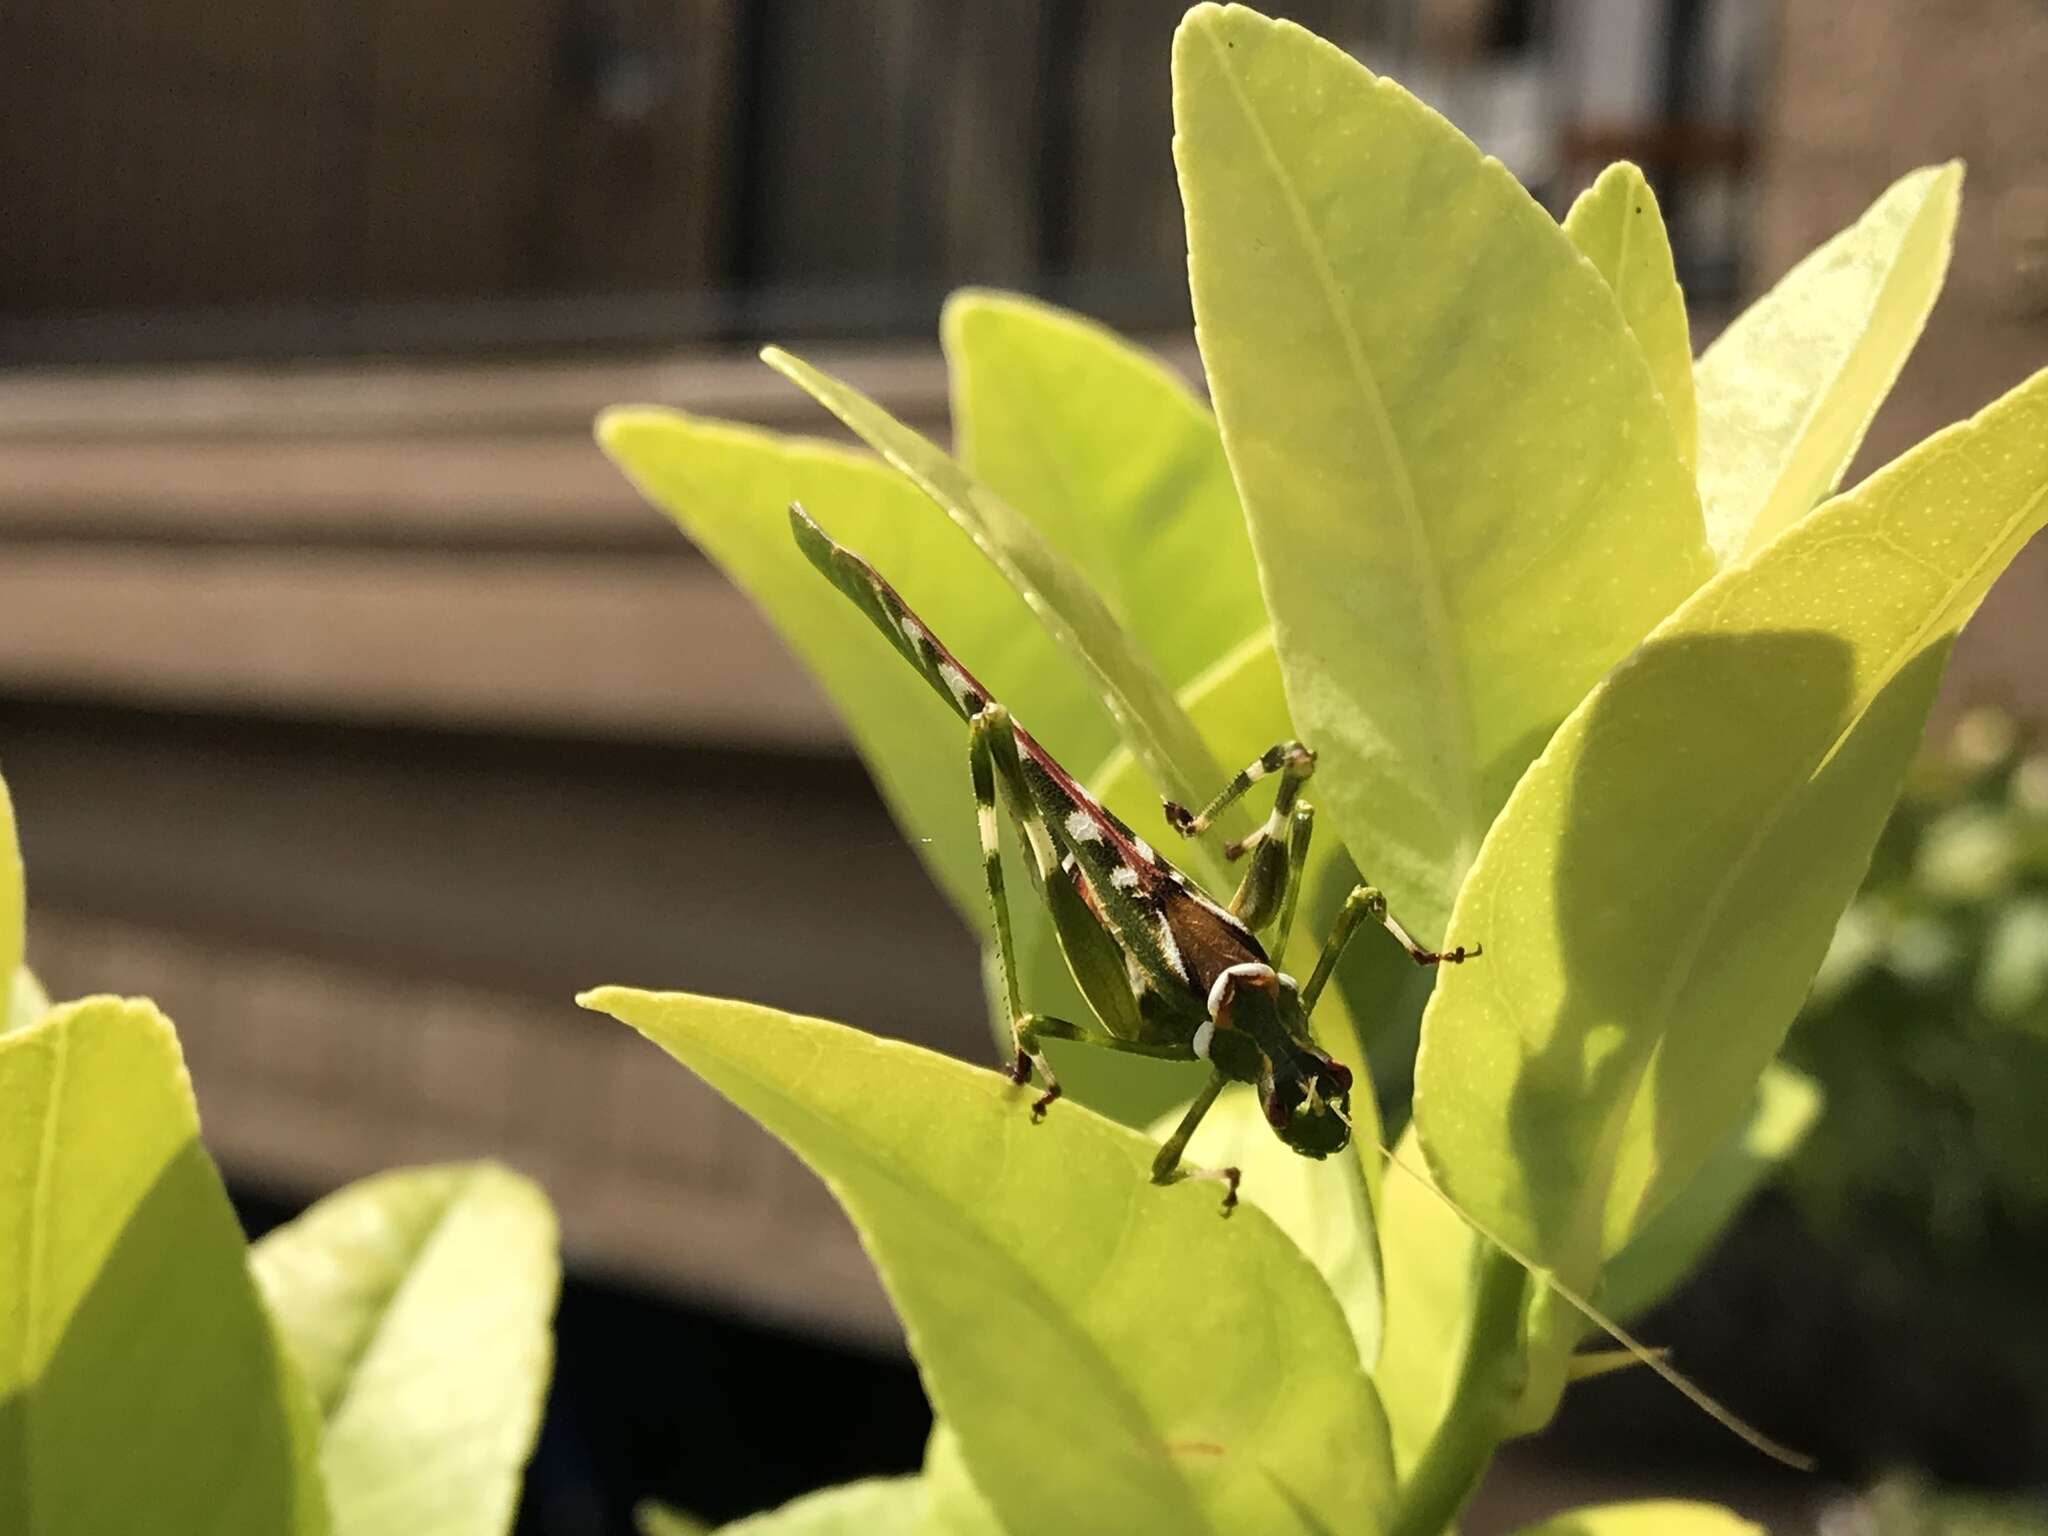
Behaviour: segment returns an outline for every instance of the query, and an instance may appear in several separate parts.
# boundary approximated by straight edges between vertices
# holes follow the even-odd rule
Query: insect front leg
[[[1315,755],[1296,740],[1276,744],[1237,774],[1216,798],[1198,814],[1169,801],[1164,808],[1167,821],[1184,836],[1192,838],[1204,832],[1216,816],[1264,778],[1277,773],[1281,777],[1267,822],[1244,839],[1225,846],[1225,858],[1233,860],[1250,851],[1254,857],[1231,903],[1232,913],[1256,933],[1282,912],[1295,868],[1289,834],[1300,790],[1315,770]]]
[[[1445,951],[1432,951],[1418,944],[1389,912],[1384,895],[1375,888],[1359,884],[1347,897],[1307,986],[1300,993],[1304,1011],[1312,1010],[1349,940],[1360,925],[1370,920],[1385,928],[1417,964],[1461,963],[1484,953],[1480,945],[1460,945]]]
[[[1152,1166],[1151,1177],[1155,1184],[1169,1184],[1181,1178],[1210,1179],[1224,1184],[1223,1214],[1228,1215],[1237,1203],[1241,1171],[1234,1166],[1213,1170],[1180,1167],[1181,1159],[1194,1132],[1229,1081],[1221,1072],[1215,1072],[1208,1083],[1191,1104],[1174,1131],[1161,1146]]]

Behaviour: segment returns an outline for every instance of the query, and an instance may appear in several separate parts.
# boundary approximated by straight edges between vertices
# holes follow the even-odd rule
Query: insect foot
[[[1186,807],[1172,800],[1165,800],[1163,804],[1164,817],[1173,830],[1184,836],[1195,836],[1195,817]]]
[[[1060,1084],[1054,1083],[1034,1101],[1031,1107],[1031,1116],[1034,1124],[1042,1122],[1050,1106],[1064,1094]]]

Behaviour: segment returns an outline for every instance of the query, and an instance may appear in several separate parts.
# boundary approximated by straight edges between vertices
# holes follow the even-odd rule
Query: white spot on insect
[[[1276,975],[1271,966],[1257,961],[1238,962],[1223,970],[1212,984],[1207,1001],[1207,1012],[1212,1019],[1217,1015],[1227,988],[1232,981],[1239,978],[1271,978]]]
[[[904,636],[914,648],[923,646],[929,636],[916,619],[906,612],[899,618],[899,627]]]
[[[992,848],[997,844],[998,830],[996,807],[991,803],[977,806],[977,821],[980,838],[984,848]]]
[[[1155,918],[1158,940],[1163,957],[1173,972],[1184,980],[1188,980],[1188,972],[1177,945],[1170,924],[1162,913]]]
[[[1065,821],[1065,828],[1068,835],[1077,841],[1096,842],[1102,840],[1103,834],[1099,822],[1085,810],[1076,809],[1068,814]]]
[[[1141,838],[1134,836],[1132,840],[1137,852],[1148,862],[1157,862],[1158,856],[1152,847]]]
[[[1137,871],[1126,865],[1118,864],[1111,871],[1109,879],[1112,886],[1122,890],[1133,890],[1139,885],[1139,877]]]
[[[961,669],[949,661],[942,661],[937,665],[940,678],[957,704],[964,708],[974,693],[971,683]]]
[[[1204,1060],[1209,1060],[1211,1044],[1216,1027],[1213,1019],[1206,1019],[1197,1029],[1192,1039],[1191,1046],[1195,1057]]]

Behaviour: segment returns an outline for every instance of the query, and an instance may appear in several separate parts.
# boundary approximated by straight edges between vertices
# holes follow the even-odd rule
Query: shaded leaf
[[[1836,487],[1918,337],[1946,275],[1961,191],[1962,166],[1955,162],[1913,172],[1896,183],[1854,224],[1810,254],[1716,338],[1699,360],[1695,377],[1699,406],[1699,480],[1710,542],[1721,564],[1733,563],[1769,543]]]
[[[1819,1084],[1791,1068],[1775,1062],[1761,1075],[1747,1120],[1716,1149],[1680,1193],[1650,1219],[1605,1266],[1600,1301],[1610,1313],[1625,1320],[1658,1303],[1689,1273],[1760,1184],[1796,1151],[1823,1108]]]
[[[1301,1530],[1293,1510],[1312,1509],[1336,1532],[1377,1530],[1389,1493],[1384,1426],[1337,1303],[1301,1252],[1254,1207],[1222,1221],[1211,1184],[1149,1185],[1150,1141],[1076,1106],[1060,1106],[1039,1126],[1002,1078],[899,1043],[745,1004],[608,988],[582,999],[640,1029],[779,1136],[826,1178],[860,1229],[902,1318],[937,1413],[957,1434],[973,1481],[1012,1530]],[[1046,1383],[1058,1383],[1059,1412],[1044,1411]]]
[[[14,1005],[13,996],[22,967],[25,947],[25,901],[24,872],[10,794],[4,781],[0,779],[0,1033],[17,1026],[28,1008]]]
[[[1207,785],[1224,781],[1156,666],[1133,644],[1097,591],[1027,522],[935,446],[856,391],[778,348],[767,348],[762,357],[815,398],[943,508],[1005,576],[1067,653],[1083,667],[1116,723],[1121,740],[1135,753],[1162,792],[1183,801],[1199,798]],[[1049,743],[1057,753],[1071,752],[1070,745]]]
[[[943,1422],[935,1426],[927,1446],[923,1475],[927,1501],[918,1536],[1005,1536],[1005,1531],[990,1505],[974,1484],[962,1454],[957,1436]]]
[[[1449,1404],[1473,1310],[1480,1241],[1433,1188],[1413,1127],[1395,1144],[1393,1164],[1384,1175],[1376,1208],[1385,1290],[1385,1332],[1374,1378],[1387,1416],[1397,1475],[1405,1479],[1433,1436]]]
[[[921,1531],[927,1500],[921,1479],[915,1476],[866,1479],[804,1495],[771,1511],[718,1527],[721,1536],[912,1536]],[[675,1527],[643,1527],[643,1536],[683,1536]]]
[[[940,325],[951,374],[956,455],[966,471],[1021,515],[1098,591],[1130,637],[1146,651],[1169,687],[1179,690],[1267,624],[1248,536],[1215,421],[1182,378],[1158,358],[1090,320],[1022,296],[967,289],[949,299]]]
[[[713,1528],[707,1523],[652,1501],[642,1501],[634,1507],[633,1516],[638,1536],[709,1536]]]
[[[1194,311],[1211,392],[1252,534],[1294,721],[1322,757],[1317,789],[1351,853],[1425,943],[1441,938],[1452,899],[1491,819],[1525,766],[1587,689],[1711,570],[1695,494],[1646,362],[1605,284],[1512,176],[1410,95],[1306,31],[1241,9],[1203,5],[1183,20],[1174,44],[1175,151],[1188,226]]]
[[[320,1454],[337,1536],[401,1530],[421,1536],[495,1536],[510,1529],[550,1372],[553,1347],[549,1324],[559,1284],[554,1218],[544,1196],[530,1181],[490,1163],[416,1168],[381,1174],[346,1187],[264,1237],[251,1251],[252,1270],[319,1409],[323,1427]]]
[[[1679,454],[1688,471],[1696,464],[1698,428],[1689,327],[1684,298],[1677,280],[1666,228],[1653,190],[1638,167],[1625,161],[1608,166],[1590,187],[1577,198],[1562,223],[1565,233],[1605,279],[1642,351],[1676,433]]]
[[[1586,699],[1514,792],[1459,899],[1453,930],[1487,955],[1440,978],[1424,1020],[1415,1109],[1425,1148],[1446,1188],[1483,1224],[1578,1286],[1693,1175],[1737,1122],[1813,976],[1897,794],[1952,638],[2004,566],[2048,516],[2048,373],[2042,373],[1968,422],[1944,431],[1709,582]]]
[[[251,1531],[317,1536],[328,1529],[310,1422],[300,1415],[288,1367],[246,1268],[242,1235],[213,1165],[201,1146],[189,1080],[170,1023],[149,1003],[96,998],[59,1007],[33,1026],[0,1037],[0,1526],[12,1536],[73,1536],[85,1532],[147,1531],[156,1536]]]

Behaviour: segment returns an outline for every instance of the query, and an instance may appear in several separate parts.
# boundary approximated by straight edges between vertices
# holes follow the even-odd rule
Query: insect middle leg
[[[1311,1011],[1334,970],[1343,950],[1359,926],[1369,920],[1383,926],[1418,965],[1456,964],[1483,954],[1481,946],[1459,946],[1443,951],[1430,950],[1416,942],[1390,913],[1384,895],[1374,887],[1360,884],[1350,893],[1333,926],[1308,984],[1300,992],[1303,1009]]]
[[[1296,740],[1274,745],[1234,777],[1207,807],[1195,814],[1169,800],[1164,808],[1168,822],[1185,837],[1198,837],[1220,813],[1265,777],[1278,773],[1280,780],[1267,821],[1247,838],[1225,845],[1225,858],[1235,860],[1250,851],[1253,860],[1231,902],[1231,912],[1256,933],[1278,917],[1291,917],[1290,897],[1300,869],[1311,824],[1301,822],[1296,813],[1308,808],[1297,804],[1300,791],[1315,770],[1315,755]],[[1284,948],[1284,920],[1282,938],[1273,951]]]

